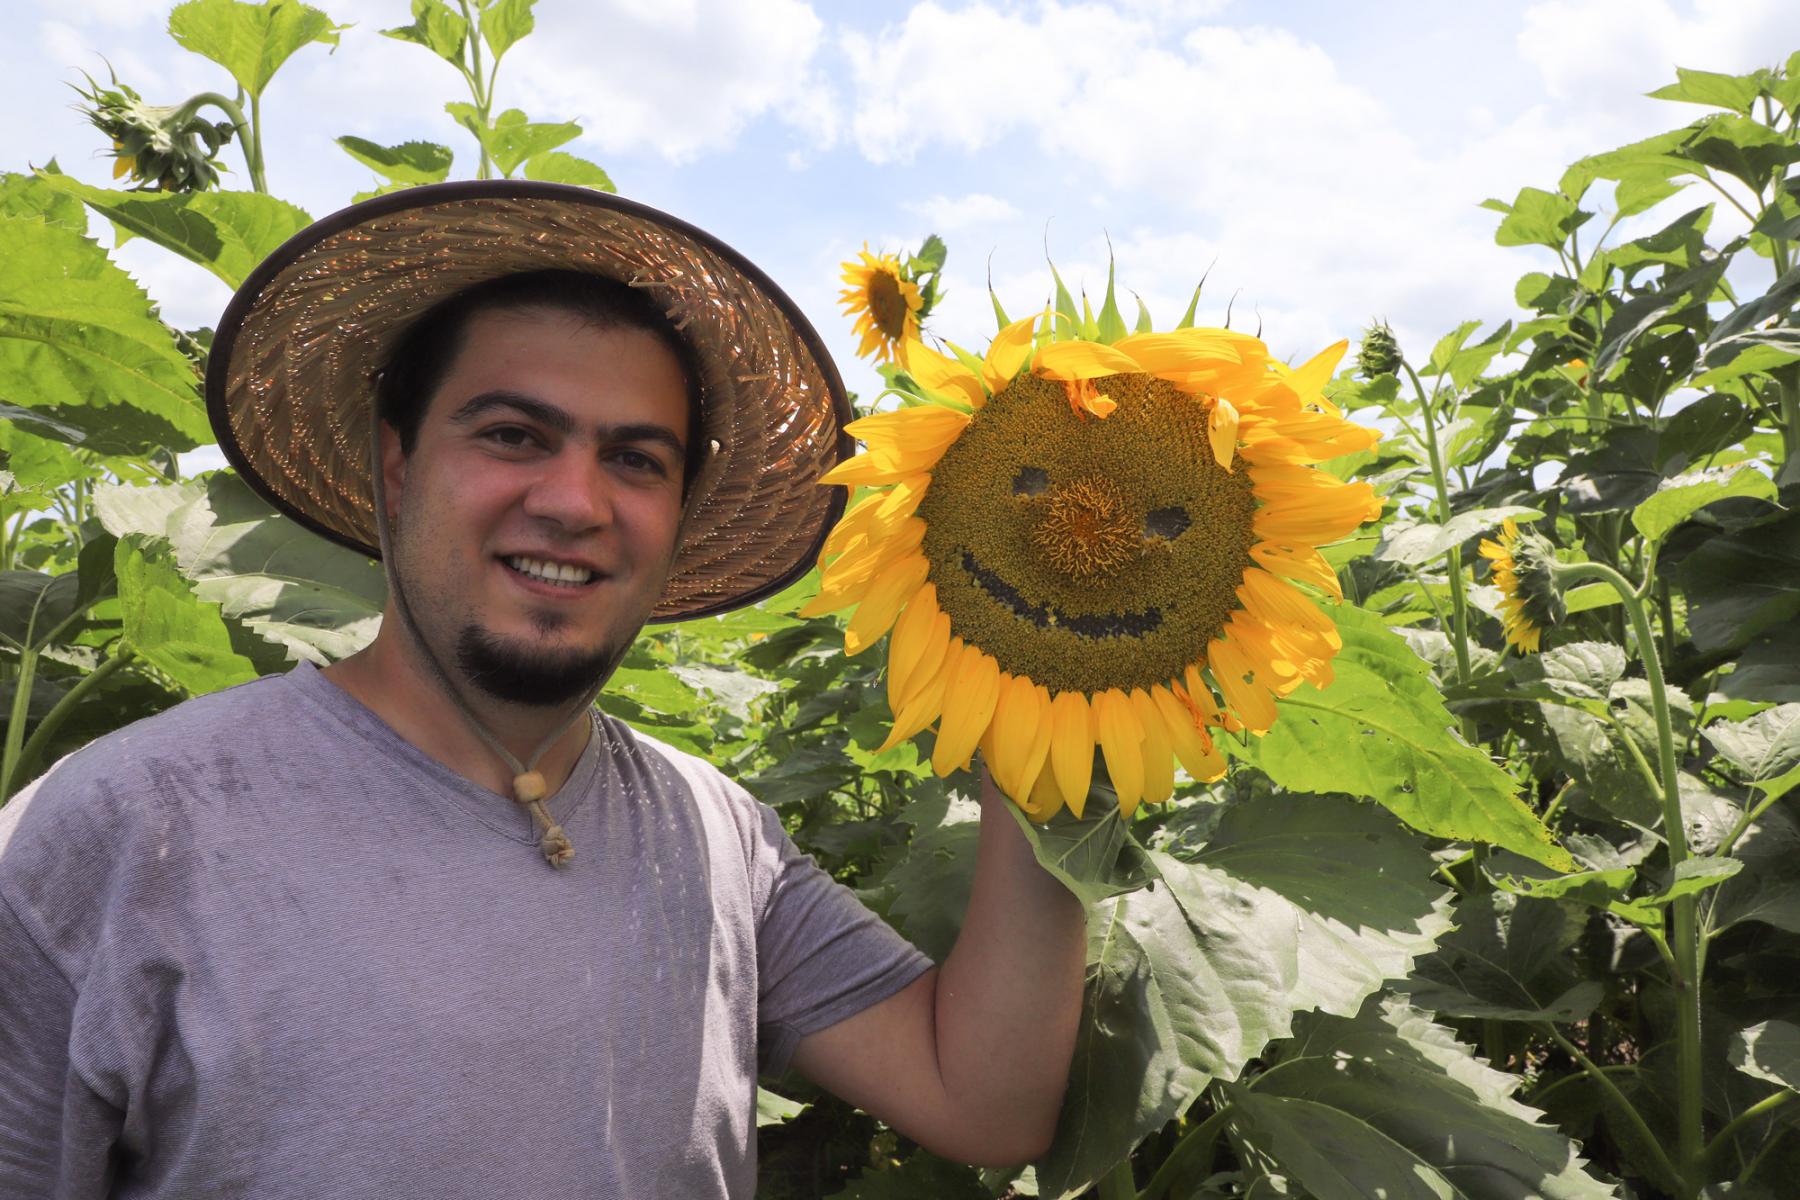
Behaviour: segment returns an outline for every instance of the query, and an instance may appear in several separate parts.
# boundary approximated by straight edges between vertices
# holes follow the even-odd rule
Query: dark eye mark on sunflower
[[[1012,491],[1015,495],[1030,496],[1042,495],[1049,487],[1047,472],[1038,467],[1022,467],[1012,480]]]
[[[991,596],[1021,618],[1040,628],[1057,627],[1084,638],[1139,637],[1149,634],[1161,626],[1163,617],[1160,609],[1152,608],[1137,613],[1068,615],[1049,607],[1032,604],[997,573],[981,565],[972,553],[964,551],[961,564],[971,577]]]
[[[1171,541],[1177,538],[1191,526],[1191,519],[1185,509],[1178,506],[1156,509],[1147,514],[1144,523],[1144,529],[1146,537],[1156,537]]]

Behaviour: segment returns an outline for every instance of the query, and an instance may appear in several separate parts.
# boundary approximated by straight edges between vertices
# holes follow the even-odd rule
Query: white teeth
[[[585,584],[592,579],[593,573],[586,568],[570,564],[561,564],[515,556],[505,560],[513,569],[545,582],[572,585]]]

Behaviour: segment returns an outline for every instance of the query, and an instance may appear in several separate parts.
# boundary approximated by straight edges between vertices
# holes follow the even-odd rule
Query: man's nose
[[[592,454],[570,450],[556,455],[546,462],[524,497],[524,510],[528,516],[552,521],[569,530],[578,531],[610,524],[613,514],[610,482],[603,467]]]

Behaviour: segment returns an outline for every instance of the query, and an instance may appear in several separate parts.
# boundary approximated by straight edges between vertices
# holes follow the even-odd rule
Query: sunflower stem
[[[1424,439],[1437,502],[1437,519],[1439,524],[1447,524],[1451,517],[1451,507],[1446,474],[1438,441],[1432,401],[1434,397],[1428,396],[1416,371],[1403,360],[1401,364],[1414,387],[1424,425]],[[1467,639],[1468,621],[1460,546],[1451,546],[1446,555],[1452,605],[1452,646],[1457,664],[1458,682],[1467,686],[1473,674]],[[1466,716],[1459,716],[1458,723],[1465,740],[1474,743],[1474,722]]]
[[[1677,996],[1678,1160],[1684,1199],[1697,1195],[1703,1148],[1700,976],[1701,952],[1695,895],[1677,897],[1670,905],[1672,924],[1672,982]],[[1662,666],[1642,595],[1621,573],[1600,562],[1553,565],[1558,585],[1592,579],[1607,583],[1615,590],[1632,627],[1638,655],[1643,662],[1657,730],[1664,832],[1671,873],[1690,857],[1682,814],[1671,718]]]

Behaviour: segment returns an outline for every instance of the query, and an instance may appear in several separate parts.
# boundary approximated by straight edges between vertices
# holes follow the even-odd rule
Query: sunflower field
[[[1685,69],[1663,90],[1672,128],[1490,201],[1498,247],[1536,247],[1557,266],[1520,277],[1513,320],[1459,325],[1430,346],[1400,345],[1385,325],[1291,360],[1215,317],[1200,289],[1184,314],[1126,311],[1113,278],[1096,308],[1047,265],[1040,295],[995,298],[992,329],[936,328],[943,240],[898,255],[845,246],[844,316],[888,387],[859,401],[862,452],[833,473],[851,503],[812,577],[758,608],[646,632],[600,699],[609,712],[713,762],[782,814],[795,841],[929,955],[947,954],[968,896],[979,817],[974,768],[987,764],[1043,864],[1088,905],[1085,1011],[1058,1136],[1046,1158],[1017,1170],[976,1170],[938,1159],[796,1077],[765,1079],[758,1109],[763,1197],[1102,1199],[1792,1197],[1800,1169],[1800,405],[1800,53],[1779,69],[1734,76]],[[235,285],[311,216],[266,190],[261,97],[285,60],[337,41],[330,16],[294,1],[187,0],[170,14],[172,39],[217,65],[219,91],[154,105],[116,77],[77,88],[116,186],[89,187],[49,165],[0,175],[0,798],[92,738],[193,695],[356,650],[372,636],[384,598],[380,569],[276,516],[227,470],[185,477],[177,456],[212,440],[198,389],[211,331],[174,329],[89,230],[143,239]],[[603,168],[560,149],[580,127],[493,108],[496,71],[532,25],[531,0],[416,1],[413,24],[384,32],[446,62],[467,86],[451,103],[476,173],[613,188]],[[340,139],[380,193],[449,177],[451,146]]]

